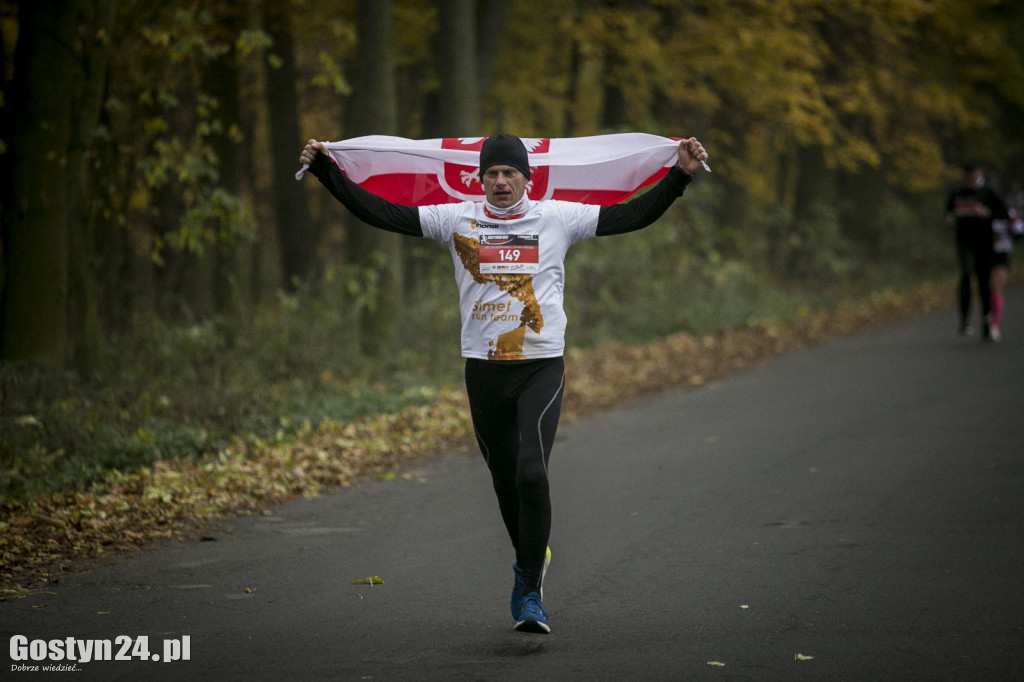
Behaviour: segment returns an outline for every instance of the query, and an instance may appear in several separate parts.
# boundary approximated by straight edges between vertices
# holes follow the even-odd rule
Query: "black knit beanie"
[[[490,166],[500,165],[506,165],[517,169],[529,180],[531,175],[526,147],[519,138],[513,135],[502,133],[487,138],[483,143],[480,154],[480,171],[481,177]]]

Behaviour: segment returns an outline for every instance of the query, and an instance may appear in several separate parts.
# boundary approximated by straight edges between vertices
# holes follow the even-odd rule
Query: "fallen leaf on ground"
[[[366,578],[353,580],[351,584],[367,584],[371,585],[378,584],[383,584],[384,582],[382,578],[378,576],[373,576]]]

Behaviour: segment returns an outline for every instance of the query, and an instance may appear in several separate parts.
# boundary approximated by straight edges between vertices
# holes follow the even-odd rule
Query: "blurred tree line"
[[[919,224],[934,220],[935,198],[956,175],[956,165],[970,156],[1009,176],[1024,163],[1024,3],[990,0],[522,0],[500,3],[477,0],[182,0],[171,4],[135,0],[0,0],[0,212],[0,358],[95,373],[102,349],[132,336],[144,319],[193,326],[211,319],[230,320],[220,342],[230,346],[262,307],[333,285],[353,314],[344,324],[368,358],[392,345],[410,311],[450,284],[439,250],[354,224],[313,181],[294,182],[298,154],[307,137],[331,140],[375,133],[418,138],[485,135],[504,130],[527,136],[565,137],[629,130],[699,137],[710,151],[714,172],[697,195],[700,225],[685,257],[716,263],[741,255],[772,276],[807,281],[840,277],[892,249],[893,214]],[[586,252],[577,265],[586,281],[601,275]]]

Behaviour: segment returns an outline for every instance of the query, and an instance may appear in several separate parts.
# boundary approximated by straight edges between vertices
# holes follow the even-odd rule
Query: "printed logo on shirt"
[[[481,321],[500,322],[519,322],[521,318],[520,312],[512,312],[514,300],[510,299],[500,303],[489,303],[478,300],[473,303],[472,310],[472,319]]]

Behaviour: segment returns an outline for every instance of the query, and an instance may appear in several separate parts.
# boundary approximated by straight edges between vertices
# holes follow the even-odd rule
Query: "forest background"
[[[943,225],[944,199],[964,160],[980,160],[1004,192],[1024,174],[1024,3],[989,0],[513,0],[265,0],[152,2],[136,0],[0,1],[0,503],[11,518],[36,502],[166,462],[224,461],[231,451],[285,450],[312,431],[342,434],[361,419],[442,404],[460,384],[457,299],[449,257],[440,245],[372,230],[350,218],[314,180],[294,181],[303,142],[381,133],[414,138],[482,136],[502,131],[533,137],[566,137],[628,131],[698,137],[709,151],[711,167],[657,225],[626,238],[583,242],[569,255],[568,272],[569,347],[581,349],[753,329],[836,309],[846,301],[938,281],[953,303],[951,238]],[[165,501],[178,493],[149,485],[142,500]],[[316,452],[321,461],[337,456],[337,442]],[[83,523],[80,510],[75,521],[43,519],[58,528]]]

